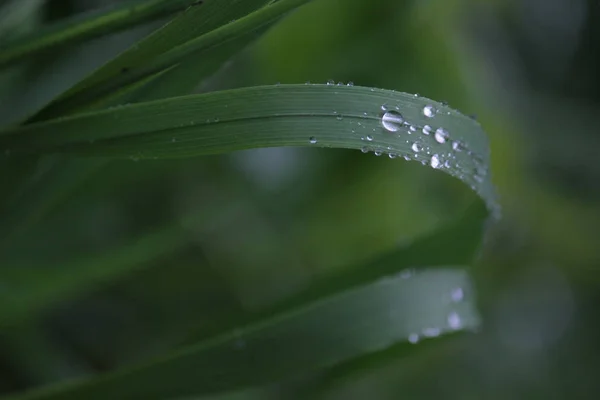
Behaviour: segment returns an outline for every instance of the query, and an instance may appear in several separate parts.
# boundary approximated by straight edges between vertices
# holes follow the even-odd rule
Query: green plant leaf
[[[60,153],[109,157],[128,157],[133,159],[179,157],[221,153],[250,148],[285,146],[316,146],[360,149],[418,161],[461,179],[478,192],[492,208],[494,204],[494,190],[488,172],[489,155],[486,136],[477,122],[440,103],[406,94],[371,88],[330,85],[283,85],[247,88],[167,99],[87,113],[7,130],[0,132],[0,150],[17,154],[21,152]],[[391,131],[383,127],[384,107],[390,109],[388,115],[402,115],[402,123],[391,122]],[[434,117],[424,116],[424,107],[433,107]]]
[[[16,397],[24,399],[101,399],[115,397],[157,399],[212,393],[268,383],[301,373],[328,367],[363,353],[381,350],[418,332],[431,337],[461,329],[471,329],[477,326],[478,320],[472,301],[452,301],[452,292],[460,287],[466,293],[472,293],[468,275],[459,269],[436,268],[416,272],[411,276],[400,274],[331,296],[244,327],[203,342],[148,365],[103,376],[97,379],[62,385]]]
[[[244,41],[243,37],[252,38],[286,13],[311,0],[281,0],[275,3],[265,0],[236,0],[216,1],[208,1],[201,7],[194,7],[101,68],[65,93],[34,117],[35,122],[69,113],[112,93],[172,66],[189,60],[189,56],[203,57],[207,64],[223,56],[221,46],[227,46],[230,41]],[[230,47],[226,54],[233,53]],[[235,51],[240,48],[234,45]]]
[[[38,53],[55,47],[89,39],[95,37],[146,22],[180,11],[191,5],[202,3],[195,0],[138,0],[127,2],[106,10],[100,10],[80,15],[40,29],[28,35],[0,45],[0,67],[6,66]]]

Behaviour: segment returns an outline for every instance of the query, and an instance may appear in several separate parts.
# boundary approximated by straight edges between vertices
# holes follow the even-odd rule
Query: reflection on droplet
[[[309,142],[312,144],[316,144],[317,142],[317,141],[316,137],[313,136],[309,138]]]
[[[454,311],[449,314],[447,319],[448,325],[450,328],[455,330],[461,328],[462,324],[460,316],[455,312]]]
[[[404,119],[400,113],[396,111],[392,110],[384,113],[381,120],[383,126],[387,131],[394,132],[398,131],[402,126],[404,122]]]
[[[436,131],[434,136],[436,141],[441,144],[445,143],[449,135],[447,131],[443,128],[438,128]]]
[[[426,117],[430,118],[434,117],[436,111],[434,107],[431,105],[426,105],[423,109],[423,113]]]
[[[419,335],[415,333],[413,333],[409,335],[408,340],[410,343],[414,344],[418,343],[419,339]]]
[[[441,163],[437,154],[434,154],[431,158],[430,163],[431,167],[435,169],[439,168],[441,164]]]

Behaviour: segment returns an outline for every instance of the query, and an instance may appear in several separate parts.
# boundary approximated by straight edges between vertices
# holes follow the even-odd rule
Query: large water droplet
[[[313,136],[309,138],[309,142],[312,144],[316,144],[317,142],[317,141],[316,137]]]
[[[398,131],[403,125],[404,119],[400,113],[391,109],[390,111],[386,111],[382,117],[381,121],[383,126],[387,131],[394,132]]]
[[[434,117],[434,116],[436,112],[435,108],[431,105],[425,105],[427,106],[423,107],[423,113],[426,117],[430,118]]]
[[[449,135],[447,131],[443,128],[439,128],[435,131],[435,135],[434,136],[436,141],[441,144],[445,143]]]
[[[439,168],[441,164],[440,160],[437,154],[434,154],[431,158],[430,163],[431,167],[435,169]]]

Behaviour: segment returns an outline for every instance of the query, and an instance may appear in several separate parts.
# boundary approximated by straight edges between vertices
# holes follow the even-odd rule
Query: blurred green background
[[[472,267],[483,324],[480,332],[416,346],[413,354],[313,390],[309,396],[326,399],[400,398],[495,399],[594,399],[600,394],[600,353],[597,342],[600,338],[600,165],[598,161],[600,117],[600,3],[592,0],[316,0],[289,16],[195,90],[199,92],[262,84],[340,81],[413,93],[446,102],[463,113],[476,115],[491,141],[492,172],[502,206],[502,220],[489,227],[480,256]],[[274,148],[174,161],[110,161],[72,159],[70,171],[93,170],[85,181],[38,165],[34,179],[43,188],[11,205],[5,192],[0,199],[6,208],[0,226],[5,231],[26,212],[26,222],[1,244],[0,308],[18,307],[18,274],[38,275],[41,287],[52,268],[86,268],[79,260],[113,263],[124,256],[138,259],[128,271],[84,282],[67,295],[49,293],[47,307],[32,307],[27,317],[3,329],[0,338],[0,393],[7,393],[63,379],[107,371],[156,356],[220,330],[231,321],[256,312],[310,285],[326,272],[358,263],[413,239],[460,215],[474,197],[459,181],[415,163],[335,149]],[[9,124],[63,90],[155,28],[160,22],[43,55],[43,61],[11,68],[0,75],[0,121]],[[101,0],[5,0],[0,2],[0,40],[35,29],[38,25],[109,4]],[[242,399],[300,398],[315,377],[307,376],[273,386],[220,397]],[[4,188],[23,178],[17,174],[2,173]],[[53,195],[57,185],[66,185],[68,196]],[[34,80],[34,90],[22,90],[21,82]]]

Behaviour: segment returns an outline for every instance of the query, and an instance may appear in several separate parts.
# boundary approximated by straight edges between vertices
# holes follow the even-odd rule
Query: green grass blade
[[[37,121],[66,114],[113,92],[181,62],[194,55],[203,55],[205,62],[211,62],[212,55],[210,51],[240,37],[249,36],[269,25],[286,13],[310,0],[281,0],[273,5],[263,6],[271,2],[264,0],[236,0],[216,1],[208,1],[200,7],[194,7],[126,52],[113,60],[65,93],[33,119]]]
[[[326,85],[283,85],[240,89],[174,98],[87,113],[0,132],[0,150],[14,152],[62,153],[111,157],[128,157],[133,159],[179,157],[221,153],[250,148],[285,146],[316,146],[360,149],[421,162],[461,179],[479,193],[491,207],[494,203],[494,191],[488,171],[489,151],[485,134],[477,122],[440,103],[406,94],[372,88]],[[405,123],[396,126],[397,131],[391,132],[382,127],[382,106],[400,110]],[[431,106],[436,110],[435,117],[426,117],[423,112],[425,106]],[[441,128],[445,130],[443,134],[435,132]]]
[[[0,67],[6,66],[41,52],[55,47],[89,39],[108,33],[127,28],[183,10],[187,7],[199,2],[195,0],[138,0],[124,3],[106,10],[100,10],[72,18],[41,29],[31,34],[0,46]]]
[[[152,35],[137,46],[141,49],[117,58],[80,83],[34,117],[34,121],[39,121],[70,113],[113,92],[172,66],[186,60],[188,57],[204,55],[206,62],[210,63],[216,48],[227,46],[228,42],[245,37],[253,37],[287,13],[311,0],[282,0],[253,12],[252,11],[267,1],[247,0],[236,5],[233,9],[235,13],[225,7],[234,0],[208,3],[201,8],[206,12],[209,5],[214,4],[214,16],[202,14],[203,19],[181,22],[173,22],[166,27],[173,25],[184,28],[191,24],[203,28],[187,31],[186,37],[196,35],[184,42],[178,28],[173,32]],[[198,7],[183,15],[184,17],[195,12]],[[240,19],[234,19],[241,14]]]
[[[461,329],[474,329],[479,323],[471,295],[460,302],[452,301],[452,291],[461,287],[466,294],[473,293],[467,273],[459,269],[434,268],[420,271],[409,277],[399,274],[337,294],[254,323],[182,350],[164,359],[136,368],[102,376],[96,379],[52,387],[16,397],[20,399],[80,399],[133,398],[158,399],[214,393],[269,383],[302,373],[328,367],[363,354],[382,350],[417,333],[431,337]]]

